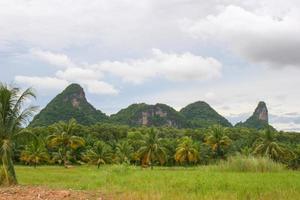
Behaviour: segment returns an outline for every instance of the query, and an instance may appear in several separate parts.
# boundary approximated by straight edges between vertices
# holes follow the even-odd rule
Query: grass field
[[[285,170],[278,172],[259,173],[255,172],[224,172],[212,167],[176,168],[158,167],[153,170],[130,166],[115,166],[104,166],[99,169],[93,166],[77,166],[73,168],[67,169],[57,166],[44,166],[36,168],[21,166],[17,166],[16,169],[20,184],[25,185],[33,185],[46,186],[52,188],[86,190],[93,192],[101,192],[106,197],[114,199],[165,199],[169,200],[178,199],[239,199],[300,199],[300,172],[290,171]]]

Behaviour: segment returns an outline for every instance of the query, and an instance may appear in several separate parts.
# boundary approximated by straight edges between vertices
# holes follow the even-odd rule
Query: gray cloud
[[[209,16],[196,20],[192,19],[192,20],[187,19],[182,21],[182,29],[188,32],[194,36],[202,40],[206,40],[214,42],[219,42],[238,55],[243,57],[252,62],[265,64],[272,67],[300,66],[300,58],[298,54],[300,50],[300,17],[299,12],[300,8],[294,5],[285,12],[271,13],[267,11],[262,11],[262,7],[259,7],[255,10],[248,10],[242,7],[233,5],[229,5],[220,10],[218,14]]]

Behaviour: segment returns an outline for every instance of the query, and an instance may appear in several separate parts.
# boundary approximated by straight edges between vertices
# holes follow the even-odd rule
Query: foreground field
[[[57,166],[48,166],[35,168],[21,166],[17,166],[16,169],[20,184],[34,186],[43,186],[56,189],[65,189],[84,190],[92,193],[103,194],[102,199],[300,199],[300,172],[290,171],[271,172],[267,173],[241,172],[223,172],[211,167],[179,168],[166,168],[142,169],[138,167],[116,166],[104,166],[97,169],[93,166],[84,166],[67,169]]]

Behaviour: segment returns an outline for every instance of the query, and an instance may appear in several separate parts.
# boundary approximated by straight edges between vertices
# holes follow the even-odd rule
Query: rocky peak
[[[143,112],[142,111],[142,115],[140,119],[141,120],[139,120],[142,125],[147,125],[145,126],[149,125],[150,121],[149,119],[153,117],[158,116],[162,118],[168,117],[167,116],[167,112],[162,109],[159,104],[155,104],[157,105],[152,106],[154,105],[148,105],[148,109]],[[168,125],[170,125],[170,122],[168,122]],[[171,124],[172,126],[172,123]]]
[[[72,118],[76,119],[78,123],[85,125],[89,125],[94,124],[101,121],[107,121],[108,117],[103,113],[92,106],[87,100],[85,96],[85,93],[82,87],[78,84],[72,84],[65,88],[62,92],[52,99],[44,109],[42,109],[40,113],[36,115],[30,125],[31,127],[38,126],[45,126],[61,121],[67,121]]]
[[[241,122],[235,125],[238,127],[245,127],[257,129],[263,129],[270,128],[275,130],[268,122],[268,110],[266,104],[266,103],[261,101],[256,108],[252,116],[248,118],[245,122]]]
[[[117,113],[111,116],[111,121],[117,123],[126,124],[130,126],[165,126],[180,127],[184,127],[185,123],[184,116],[168,105],[162,104],[149,105],[144,103],[140,103],[138,104],[133,104],[124,109],[121,110]]]
[[[254,112],[253,116],[260,120],[268,123],[268,110],[265,102],[261,101],[261,103],[260,101]]]
[[[69,85],[62,93],[64,97],[63,96],[63,101],[66,102],[71,102],[71,103],[74,108],[78,108],[79,107],[81,102],[84,101],[86,101],[85,94],[83,88],[78,84],[72,83],[74,84]]]

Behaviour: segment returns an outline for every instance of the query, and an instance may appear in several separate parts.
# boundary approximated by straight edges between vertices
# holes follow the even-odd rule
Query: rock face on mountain
[[[115,123],[124,124],[131,126],[168,126],[180,128],[185,126],[185,120],[183,116],[171,107],[167,105],[163,104],[150,105],[143,103],[138,104],[133,104],[126,108],[111,116],[110,121]]]
[[[266,104],[266,103],[261,101],[256,108],[252,116],[245,121],[246,122],[241,122],[235,125],[238,127],[245,127],[259,129],[272,128],[274,128],[269,125],[268,112],[268,110]]]
[[[188,105],[180,110],[180,113],[186,118],[187,122],[187,126],[191,128],[205,128],[215,124],[219,124],[226,127],[230,127],[232,126],[230,122],[225,118],[215,111],[210,105],[205,102],[201,101],[199,101]]]
[[[105,114],[100,111],[95,109],[87,100],[83,89],[80,85],[76,84],[70,84],[64,91],[58,95],[43,109],[42,109],[40,113],[35,116],[33,120],[30,124],[31,127],[38,126],[46,126],[55,123],[59,121],[67,121],[72,118],[76,119],[78,123],[85,125],[90,125],[100,121],[108,120],[108,118]]]

